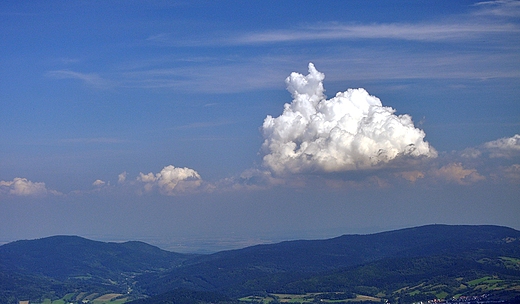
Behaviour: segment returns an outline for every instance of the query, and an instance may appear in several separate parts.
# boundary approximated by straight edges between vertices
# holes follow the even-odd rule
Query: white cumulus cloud
[[[490,151],[490,157],[494,158],[501,157],[511,157],[516,155],[520,155],[520,133],[508,138],[503,138],[493,141],[488,142],[484,144],[484,147]]]
[[[165,167],[157,174],[150,173],[146,174],[140,173],[136,180],[144,184],[144,191],[149,192],[157,188],[161,194],[168,195],[174,195],[196,189],[202,184],[202,180],[199,174],[195,170],[188,168],[178,168],[171,165]]]
[[[127,172],[126,171],[122,172],[122,173],[118,175],[118,183],[120,184],[125,182],[127,176]]]
[[[395,115],[394,108],[383,106],[379,98],[369,95],[365,89],[352,89],[338,93],[332,99],[325,99],[323,83],[324,74],[317,71],[312,63],[309,63],[309,74],[305,76],[298,73],[292,73],[286,80],[288,91],[292,94],[293,100],[290,104],[285,104],[283,113],[277,117],[267,116],[263,123],[262,130],[265,139],[262,147],[266,154],[263,159],[264,165],[275,173],[338,172],[372,168],[389,162],[400,157],[436,157],[437,153],[424,139],[425,133],[414,126],[412,119],[409,115]]]
[[[57,191],[47,189],[45,183],[41,182],[33,182],[25,178],[16,177],[11,181],[0,181],[0,194],[6,194],[16,196],[41,196],[49,194],[57,195],[61,194]]]
[[[485,180],[485,177],[478,173],[476,169],[469,169],[465,168],[461,163],[450,163],[438,169],[433,170],[432,174],[436,177],[444,180],[448,182],[453,182],[458,184],[465,185],[471,184],[480,181]]]
[[[520,164],[514,164],[510,166],[503,169],[503,173],[502,175],[509,181],[515,183],[520,183]]]
[[[92,185],[97,187],[101,187],[105,185],[107,183],[99,179],[95,180],[97,181],[94,181]]]

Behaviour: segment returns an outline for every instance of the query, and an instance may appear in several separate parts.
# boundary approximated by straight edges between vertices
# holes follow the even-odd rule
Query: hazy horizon
[[[430,224],[417,226],[403,227],[399,227],[383,229],[375,227],[367,227],[357,232],[341,232],[342,229],[326,231],[295,231],[291,234],[281,235],[267,235],[251,237],[236,237],[231,235],[227,237],[193,236],[187,236],[175,238],[159,238],[155,236],[136,236],[132,239],[113,235],[75,235],[86,239],[103,242],[107,242],[122,243],[130,241],[141,241],[168,251],[180,253],[209,254],[229,250],[241,249],[252,246],[266,244],[274,244],[287,241],[310,240],[324,240],[339,237],[345,235],[368,235],[386,232],[431,225],[444,225],[446,224]],[[0,246],[14,241],[4,241],[0,240]],[[58,236],[59,235],[50,235],[37,238],[36,239]],[[25,240],[35,240],[33,239],[22,239]]]

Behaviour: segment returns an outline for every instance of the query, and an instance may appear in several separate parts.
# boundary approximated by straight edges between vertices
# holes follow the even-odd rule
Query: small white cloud
[[[323,82],[324,74],[317,71],[311,62],[308,76],[293,73],[286,79],[287,87],[293,97],[291,104],[285,104],[283,113],[278,117],[267,116],[263,123],[262,130],[265,140],[262,147],[266,154],[263,159],[264,165],[275,173],[340,172],[378,167],[397,158],[408,157],[436,157],[437,153],[424,139],[425,133],[414,126],[410,115],[395,115],[395,110],[389,107],[385,107],[377,97],[369,95],[364,89],[350,89],[344,92],[337,93],[335,97],[328,100],[324,94]]]
[[[396,175],[400,177],[413,183],[417,181],[419,179],[423,179],[425,176],[423,172],[421,171],[413,170],[415,171],[407,171],[396,173]]]
[[[520,164],[514,164],[510,166],[503,169],[503,171],[502,175],[509,181],[515,183],[520,183]]]
[[[202,180],[199,174],[195,170],[188,168],[177,168],[171,165],[165,167],[157,174],[150,173],[146,174],[140,173],[136,180],[144,184],[144,191],[149,192],[156,188],[158,189],[161,194],[172,196],[181,193],[192,191],[201,186]]]
[[[507,138],[503,138],[485,143],[484,146],[490,153],[490,157],[495,158],[507,158],[520,155],[520,135],[517,134],[512,137]]]
[[[107,183],[103,181],[98,179],[99,180],[94,181],[92,185],[97,187],[101,187],[105,185]]]
[[[448,182],[453,182],[458,184],[465,185],[471,184],[480,181],[485,180],[485,177],[478,173],[476,169],[465,169],[461,163],[452,163],[439,168],[432,171],[433,176]]]
[[[33,182],[25,178],[21,178],[17,177],[10,181],[0,181],[0,194],[6,194],[16,196],[43,196],[49,194],[56,195],[60,195],[61,193],[54,190],[50,190],[46,188],[45,183],[41,182]]]
[[[462,151],[461,152],[460,154],[462,158],[470,159],[474,159],[479,158],[482,154],[482,153],[479,149],[473,148],[467,148]]]
[[[227,190],[257,190],[266,189],[270,188],[274,186],[285,185],[289,184],[289,182],[285,180],[278,178],[274,177],[270,171],[266,170],[260,170],[255,168],[251,168],[244,171],[238,176],[224,179],[216,183],[215,188],[226,191]]]
[[[118,183],[120,184],[125,182],[126,181],[127,173],[126,171],[118,175]]]

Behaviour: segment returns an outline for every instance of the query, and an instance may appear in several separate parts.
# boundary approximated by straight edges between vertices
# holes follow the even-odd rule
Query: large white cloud
[[[157,174],[150,173],[146,174],[140,173],[136,180],[143,183],[145,192],[151,191],[156,187],[162,194],[169,195],[174,195],[196,189],[201,185],[202,181],[201,177],[195,170],[188,168],[178,168],[171,165],[165,167]],[[121,174],[118,179],[121,180]]]
[[[41,196],[49,194],[60,195],[58,191],[47,189],[45,183],[41,182],[33,182],[25,178],[16,177],[11,181],[0,181],[0,194],[6,194],[16,196]]]
[[[275,173],[336,172],[372,168],[389,162],[400,157],[436,157],[437,153],[424,139],[425,133],[414,126],[412,119],[409,115],[395,115],[395,110],[389,107],[385,107],[377,97],[369,95],[365,89],[350,89],[344,92],[337,93],[335,97],[327,100],[324,94],[323,82],[324,74],[317,71],[312,63],[309,63],[309,74],[305,76],[298,73],[292,73],[286,80],[288,91],[292,94],[293,100],[290,104],[285,104],[283,113],[277,117],[267,116],[262,127],[264,139],[263,148],[266,154],[263,159],[264,165]]]

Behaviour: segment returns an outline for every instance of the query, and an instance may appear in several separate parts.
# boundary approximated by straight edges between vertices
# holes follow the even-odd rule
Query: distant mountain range
[[[70,303],[91,301],[97,295],[109,294],[114,295],[109,303],[121,303],[144,297],[139,303],[186,303],[227,302],[282,301],[277,294],[308,295],[300,302],[384,301],[408,303],[436,298],[462,299],[466,296],[485,296],[509,301],[520,300],[520,231],[505,227],[493,226],[429,225],[367,235],[347,235],[325,240],[288,241],[275,244],[260,245],[206,255],[194,255],[169,252],[141,242],[109,243],[94,241],[75,236],[57,236],[35,240],[18,241],[0,246],[0,303],[16,303],[20,300],[30,300],[34,303],[66,297]]]

